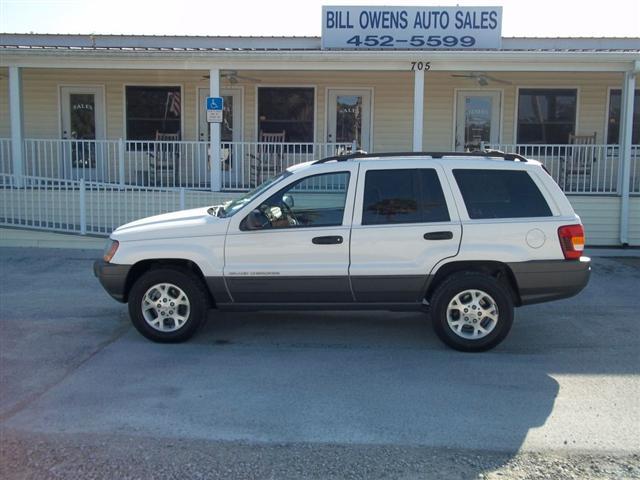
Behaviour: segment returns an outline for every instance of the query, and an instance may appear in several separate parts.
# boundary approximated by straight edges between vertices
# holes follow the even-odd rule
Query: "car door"
[[[425,160],[418,169],[415,161],[388,161],[362,162],[359,174],[358,193],[354,211],[354,219],[351,237],[351,255],[350,276],[355,297],[357,302],[412,303],[420,302],[429,274],[437,263],[443,259],[457,254],[461,238],[461,225],[443,171],[437,163]]]
[[[235,303],[272,304],[346,302],[353,302],[348,276],[349,252],[349,238],[358,165],[350,162],[333,162],[316,166],[306,175],[300,173],[292,175],[286,186],[267,193],[233,217],[226,237],[224,274],[227,287]]]

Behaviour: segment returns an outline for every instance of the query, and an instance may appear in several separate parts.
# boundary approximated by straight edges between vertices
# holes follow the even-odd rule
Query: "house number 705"
[[[426,71],[430,70],[431,67],[430,62],[414,61],[412,62],[411,63],[411,71],[422,70]]]

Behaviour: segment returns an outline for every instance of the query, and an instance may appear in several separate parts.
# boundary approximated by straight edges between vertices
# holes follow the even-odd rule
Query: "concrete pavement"
[[[179,345],[158,345],[147,341],[129,326],[125,306],[110,299],[92,275],[91,263],[96,251],[1,248],[0,338],[2,385],[0,400],[0,428],[10,444],[24,438],[56,438],[56,444],[71,441],[93,445],[117,437],[147,442],[227,445],[241,442],[238,451],[292,445],[304,450],[306,445],[328,445],[365,452],[406,447],[406,451],[453,452],[473,457],[475,451],[503,466],[519,452],[551,452],[555,455],[636,455],[640,450],[638,427],[640,423],[640,337],[638,331],[640,260],[636,258],[596,258],[590,286],[576,298],[518,309],[513,330],[501,346],[485,354],[464,354],[447,349],[437,340],[425,316],[417,313],[363,312],[212,313],[207,324],[192,341]],[[469,472],[485,471],[485,467],[470,467]]]

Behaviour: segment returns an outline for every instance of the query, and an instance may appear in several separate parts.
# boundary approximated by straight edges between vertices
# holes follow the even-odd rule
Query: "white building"
[[[279,169],[295,163],[360,148],[372,152],[409,151],[451,151],[484,146],[517,152],[543,161],[584,220],[589,245],[640,245],[640,117],[636,79],[640,66],[640,38],[498,38],[495,46],[461,46],[464,36],[440,36],[456,46],[446,48],[423,46],[412,50],[382,46],[364,47],[365,35],[342,48],[322,48],[330,41],[337,41],[333,32],[323,38],[191,37],[0,34],[0,224],[104,235],[118,225],[139,216],[219,201],[250,188]],[[205,98],[221,96],[225,99],[223,124],[206,123]],[[389,41],[379,34],[374,42]],[[394,40],[403,42],[396,28]]]

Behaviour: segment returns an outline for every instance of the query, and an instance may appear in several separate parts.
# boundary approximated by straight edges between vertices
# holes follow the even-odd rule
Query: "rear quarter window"
[[[550,217],[552,213],[545,199],[528,172],[519,170],[454,169],[453,174],[460,190],[469,215],[470,219],[507,218],[538,217]]]

